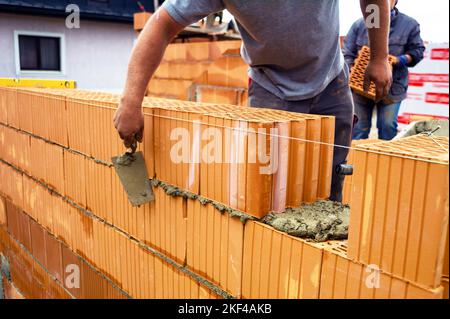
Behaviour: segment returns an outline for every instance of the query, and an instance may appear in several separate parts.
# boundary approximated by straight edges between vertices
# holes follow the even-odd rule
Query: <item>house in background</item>
[[[128,60],[137,35],[133,29],[133,14],[141,10],[140,4],[133,0],[83,0],[55,1],[49,0],[33,1],[23,0],[19,1],[7,0],[0,0],[0,78],[27,78],[75,80],[78,88],[114,91],[120,91],[123,87],[126,75]],[[66,18],[71,13],[66,13],[66,7],[71,4],[76,4],[80,10],[80,28],[66,28]],[[153,11],[154,0],[140,0],[147,11]]]

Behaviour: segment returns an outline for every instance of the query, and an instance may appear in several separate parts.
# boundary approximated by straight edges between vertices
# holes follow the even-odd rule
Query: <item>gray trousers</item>
[[[338,77],[321,93],[315,97],[310,99],[298,101],[288,101],[281,99],[268,91],[254,81],[253,80],[249,88],[249,105],[253,107],[261,107],[303,113],[322,115],[331,115],[336,117],[335,141],[335,145],[350,146],[352,133],[354,109],[352,95],[349,86],[349,72],[347,66]],[[331,191],[330,200],[341,202],[344,179],[345,177],[338,174],[337,169],[341,164],[345,164],[348,156],[348,148],[334,147],[332,186]]]

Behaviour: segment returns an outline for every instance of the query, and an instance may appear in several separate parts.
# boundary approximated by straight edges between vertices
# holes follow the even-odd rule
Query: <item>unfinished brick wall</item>
[[[15,112],[17,108],[26,114],[35,106],[51,105],[62,112],[50,112],[47,118],[30,118],[23,127],[7,114],[1,118],[0,129],[0,226],[8,229],[2,234],[21,243],[57,282],[63,280],[59,263],[48,257],[61,250],[63,261],[87,266],[100,276],[101,287],[111,286],[121,296],[136,298],[287,298],[342,298],[352,296],[367,298],[382,296],[393,298],[440,298],[444,288],[426,286],[416,280],[408,280],[383,268],[382,283],[383,291],[365,287],[367,262],[352,259],[342,242],[337,249],[288,236],[249,218],[262,216],[271,209],[300,204],[327,195],[331,173],[332,146],[306,143],[305,139],[333,144],[334,121],[333,117],[323,117],[225,105],[213,105],[158,99],[145,99],[144,104],[146,131],[144,141],[139,148],[144,152],[150,176],[167,183],[155,185],[155,202],[138,208],[131,207],[110,162],[110,157],[125,151],[110,121],[118,102],[118,96],[93,92],[7,89],[0,88],[0,108]],[[189,132],[191,149],[195,143],[195,139],[209,128],[217,128],[225,133],[228,128],[244,129],[260,127],[279,128],[279,134],[271,137],[261,134],[265,139],[276,138],[281,146],[280,169],[267,177],[261,177],[257,170],[261,163],[222,163],[174,164],[169,156],[173,144],[169,137],[173,128],[184,128]],[[76,298],[116,298],[111,292],[86,287],[79,291],[68,291]],[[241,140],[238,133],[237,141],[222,146],[249,154],[248,137]],[[60,134],[67,137],[55,142],[48,134],[57,118],[64,118]],[[341,265],[338,272],[331,272],[335,263]],[[343,288],[338,282],[354,282]],[[195,128],[193,120],[197,120],[202,124]],[[49,289],[42,284],[38,291]],[[401,288],[392,289],[393,282]],[[335,281],[338,287],[330,288]],[[8,107],[13,102],[16,108]]]

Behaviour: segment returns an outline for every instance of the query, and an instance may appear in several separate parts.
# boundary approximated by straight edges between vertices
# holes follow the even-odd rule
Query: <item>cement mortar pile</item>
[[[348,239],[348,231],[350,207],[339,203],[323,200],[319,200],[312,204],[305,204],[298,208],[288,208],[285,212],[280,214],[276,213],[271,213],[263,218],[263,222],[273,227],[278,230],[293,236],[297,237],[310,239],[319,242],[330,240]]]

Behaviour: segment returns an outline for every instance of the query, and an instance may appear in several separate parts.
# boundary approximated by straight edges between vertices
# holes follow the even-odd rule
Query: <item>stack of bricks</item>
[[[171,43],[167,48],[162,61],[149,84],[148,91],[148,96],[187,100],[199,102],[245,105],[247,104],[247,66],[241,58],[238,52],[242,42],[238,40],[216,41],[209,41],[201,38],[185,43]],[[145,25],[152,14],[147,12],[141,12],[134,15],[134,29],[138,34],[143,30]]]
[[[365,92],[364,88],[365,76],[366,70],[370,60],[370,48],[366,46],[363,46],[360,51],[358,56],[351,70],[350,79],[350,86],[354,92],[358,94],[366,97],[375,101],[376,97],[376,88],[374,82],[370,83],[369,90]],[[389,63],[392,67],[396,62],[396,57],[389,55]]]
[[[350,203],[351,208],[348,256],[362,263],[376,265],[386,272],[429,289],[440,289],[444,263],[447,264],[446,274],[448,279],[448,160],[448,137],[436,137],[425,135],[417,135],[395,141],[360,145],[355,150],[353,162],[355,173],[353,177],[352,195]],[[444,258],[446,248],[447,254]]]
[[[248,66],[241,57],[239,49],[228,49],[223,56],[210,65],[206,72],[196,79],[191,87],[190,99],[198,102],[231,104],[236,105],[247,106],[248,100]]]
[[[229,49],[236,49],[240,47],[240,41],[218,41],[214,42],[175,43],[168,45],[162,61],[149,84],[148,91],[148,96],[176,99],[186,100],[190,99],[190,92],[193,84],[197,78],[203,78],[203,76],[214,62],[221,57],[224,52]]]
[[[26,298],[265,298],[342,298],[350,296],[369,298],[384,296],[395,298],[442,298],[442,288],[434,289],[383,271],[381,275],[381,287],[390,293],[366,285],[369,274],[364,271],[365,262],[350,258],[345,242],[317,244],[289,236],[255,220],[273,209],[279,209],[328,197],[331,174],[332,149],[334,126],[334,118],[224,105],[205,104],[150,98],[144,100],[145,138],[139,149],[144,152],[150,177],[180,188],[155,186],[155,202],[136,208],[131,207],[111,163],[111,157],[125,151],[111,122],[119,96],[94,92],[0,88],[0,129],[0,254],[11,274],[4,282],[10,296],[15,296],[13,286]],[[208,136],[208,129],[219,129],[225,136],[228,131],[232,142],[222,144],[223,154],[243,155],[243,163],[197,162],[175,164],[169,154],[179,140],[169,137],[175,128],[181,128],[188,132],[188,155],[201,158],[201,153],[193,152],[205,147],[202,135]],[[249,142],[261,135],[266,147],[276,141],[282,151],[277,159],[278,169],[270,174],[259,174],[260,162],[249,163]],[[270,136],[270,131],[257,131],[255,138],[245,134],[248,129],[278,128],[278,134]],[[34,108],[48,109],[47,117],[38,114],[28,117]],[[73,269],[79,269],[79,288],[73,286]],[[340,282],[353,283],[335,288],[330,286]],[[327,144],[307,143],[307,139]]]

